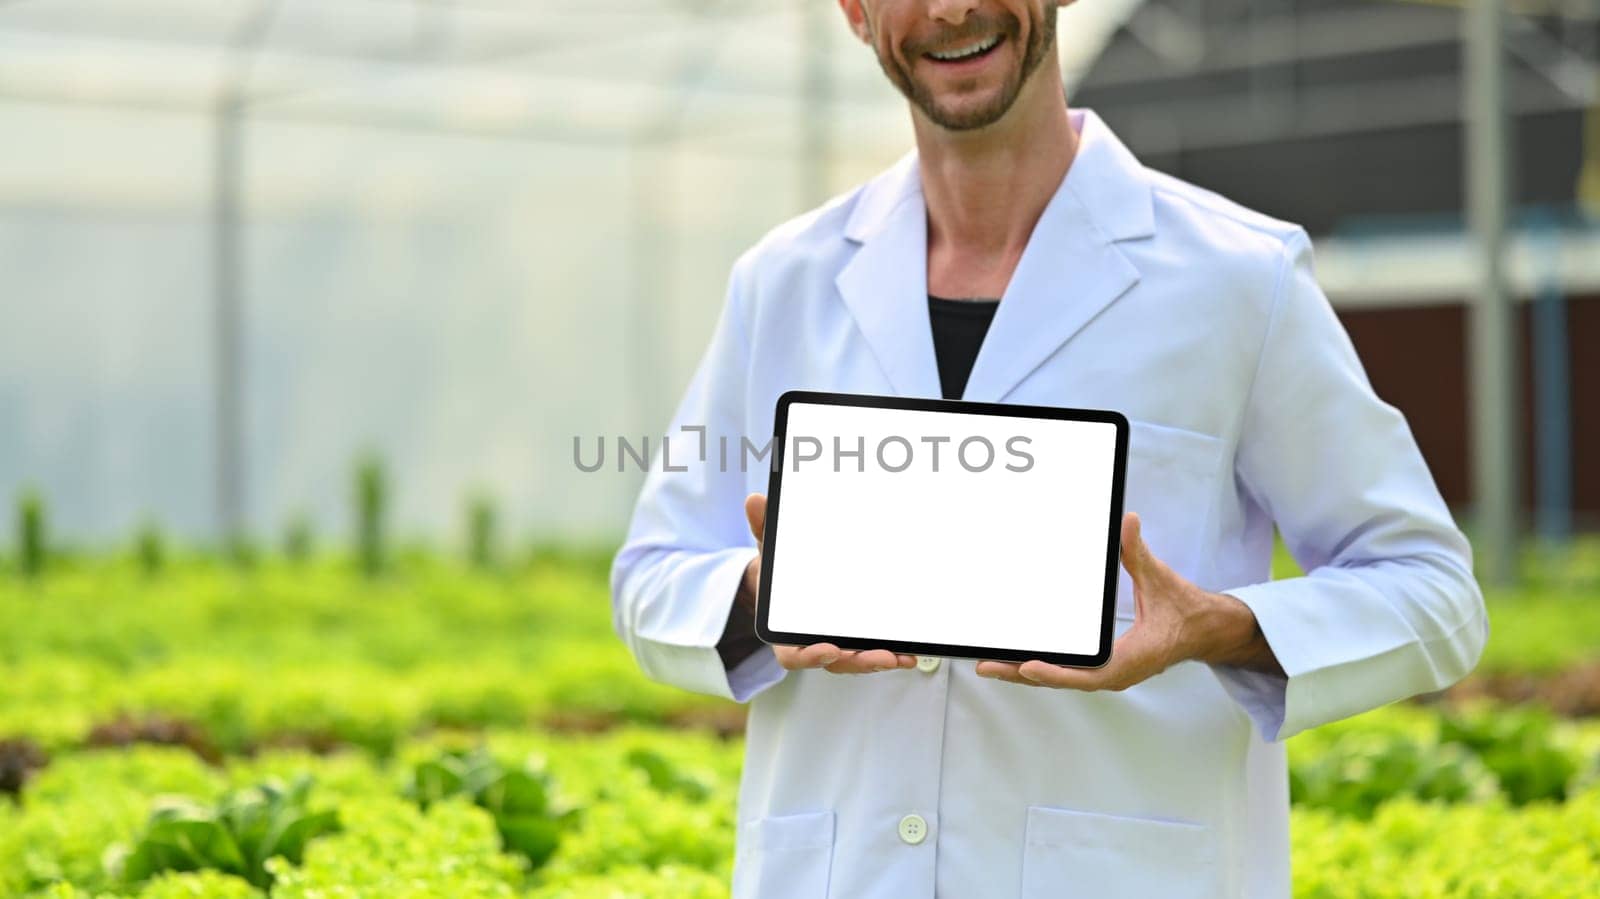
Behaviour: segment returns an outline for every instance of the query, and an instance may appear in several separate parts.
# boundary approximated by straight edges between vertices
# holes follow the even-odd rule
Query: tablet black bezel
[[[1057,665],[1085,668],[1104,667],[1111,654],[1120,551],[1120,536],[1130,424],[1125,416],[1115,411],[815,391],[791,389],[780,396],[776,405],[761,568],[755,620],[756,635],[767,644],[792,645],[831,643],[843,649],[882,649],[918,655],[1022,662],[1036,659]],[[770,631],[768,624],[771,583],[778,556],[777,526],[779,517],[789,407],[795,403],[880,408],[897,410],[944,412],[1114,424],[1116,430],[1112,490],[1109,512],[1100,637],[1097,652],[1089,655],[1031,651],[1019,649],[872,639]]]

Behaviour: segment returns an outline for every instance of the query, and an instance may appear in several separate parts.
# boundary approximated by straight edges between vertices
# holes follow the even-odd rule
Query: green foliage
[[[1291,767],[1291,795],[1298,804],[1363,818],[1368,817],[1384,802],[1399,796],[1448,802],[1481,801],[1497,794],[1496,778],[1472,752],[1456,745],[1440,745],[1436,739],[1418,739],[1394,731],[1373,730],[1351,732],[1329,750],[1315,754]]]
[[[210,769],[182,751],[142,747],[116,752],[70,752],[37,776],[22,808],[0,803],[0,894],[106,899],[121,894],[160,899],[257,896],[251,884],[236,875],[169,872],[137,885],[109,879],[99,860],[107,844],[137,837],[155,795],[179,791],[211,802],[231,788],[293,773],[315,777],[316,801],[337,807],[342,830],[310,841],[297,867],[288,857],[268,859],[263,868],[274,877],[271,897],[484,897],[684,899],[726,897],[731,866],[741,744],[692,733],[626,729],[597,737],[558,737],[522,730],[465,735],[438,733],[406,742],[389,765],[361,752],[319,756],[300,751],[275,751]],[[1600,782],[1572,790],[1566,803],[1536,802],[1517,807],[1494,795],[1450,803],[1401,795],[1383,800],[1365,817],[1298,803],[1293,812],[1295,895],[1315,899],[1590,896],[1600,881]],[[494,812],[468,794],[485,794],[504,772],[524,769],[537,774],[547,809],[566,803],[579,808],[547,862],[538,868],[504,844]],[[1337,725],[1328,745],[1348,741],[1366,731],[1423,738],[1440,727],[1425,709],[1388,709]],[[1600,726],[1587,725],[1572,737],[1585,752],[1600,748]],[[1309,748],[1314,731],[1290,742],[1298,767]],[[562,804],[552,800],[549,781],[561,783]],[[495,760],[542,758],[542,763],[510,765]],[[705,789],[683,791],[674,786],[687,778]],[[406,792],[430,797],[425,804],[404,797]],[[444,771],[421,772],[437,761]]]
[[[1561,899],[1600,896],[1600,790],[1591,790],[1563,804],[1536,803],[1517,809],[1500,802],[1450,806],[1402,798],[1383,804],[1369,822],[1357,822],[1327,810],[1297,809],[1291,828],[1295,899]]]
[[[1465,747],[1478,754],[1496,777],[1508,800],[1518,805],[1541,800],[1564,800],[1573,782],[1586,763],[1549,713],[1537,708],[1482,708],[1469,713],[1449,715],[1442,720],[1440,734],[1442,740]]]
[[[605,550],[545,547],[525,565],[503,565],[492,575],[423,550],[392,553],[375,580],[334,559],[263,560],[243,571],[200,558],[169,558],[160,579],[145,578],[135,557],[57,563],[32,583],[0,582],[0,735],[24,735],[51,755],[47,767],[33,768],[18,802],[0,798],[0,896],[100,899],[263,896],[250,880],[218,870],[168,871],[131,884],[106,868],[107,846],[136,847],[152,830],[151,806],[165,793],[193,797],[184,819],[216,820],[227,796],[254,796],[252,784],[315,777],[306,805],[337,812],[341,830],[306,842],[298,866],[287,856],[262,861],[273,899],[340,899],[352,896],[724,899],[731,870],[742,744],[701,733],[633,727],[731,711],[724,703],[648,683],[610,628]],[[1296,895],[1310,897],[1585,896],[1597,893],[1600,799],[1600,724],[1492,706],[1456,711],[1401,704],[1311,731],[1289,741]],[[1519,596],[1523,617],[1496,611],[1495,633],[1536,646],[1565,645],[1547,658],[1593,658],[1600,639],[1584,641],[1580,597]],[[227,754],[213,767],[176,747],[83,748],[92,729],[123,718],[186,723]],[[552,721],[607,732],[563,737],[537,726]]]
[[[136,534],[134,541],[134,555],[140,570],[147,576],[155,576],[165,567],[167,556],[166,539],[159,525],[154,520],[144,522]]]
[[[256,567],[260,560],[260,551],[254,540],[246,533],[236,533],[229,537],[224,548],[225,557],[230,564],[239,569],[248,571]]]
[[[129,899],[264,899],[264,894],[242,879],[212,870],[191,872],[162,872],[143,884]],[[45,890],[31,895],[37,899],[121,899],[125,895],[84,889],[69,882],[57,882]]]
[[[285,529],[283,541],[283,553],[286,559],[296,565],[302,565],[310,561],[314,551],[315,539],[313,526],[310,517],[302,513],[291,518]]]
[[[1542,800],[1560,800],[1600,776],[1600,724],[1563,722],[1538,709],[1486,705],[1445,714],[1403,706],[1392,706],[1304,733],[1289,742],[1291,793],[1294,803],[1361,818],[1370,817],[1383,803],[1399,797],[1456,803],[1495,800],[1518,806]]]
[[[692,801],[702,801],[710,795],[712,789],[703,779],[686,773],[680,770],[658,752],[652,749],[641,747],[630,750],[627,756],[628,763],[645,773],[652,788],[662,793],[679,795]]]
[[[1579,664],[1600,662],[1600,591],[1600,587],[1581,589],[1562,586],[1531,587],[1509,592],[1490,591],[1487,596],[1491,635],[1477,670],[1482,673],[1553,673]]]
[[[289,736],[305,744],[352,742],[384,755],[408,734],[433,726],[523,725],[559,715],[591,721],[661,721],[689,710],[725,706],[724,702],[648,682],[611,629],[604,576],[552,565],[504,571],[491,577],[452,565],[395,568],[391,577],[369,582],[332,558],[297,566],[268,559],[249,572],[233,572],[202,561],[171,563],[159,580],[146,579],[128,562],[54,573],[31,584],[0,579],[0,680],[0,734],[26,734],[50,750],[80,744],[95,724],[126,714],[176,717],[196,723],[224,751],[243,751],[259,741]]]
[[[167,747],[136,746],[121,750],[54,754],[49,765],[36,773],[25,787],[21,805],[0,801],[0,896],[26,895],[63,880],[95,893],[122,886],[102,862],[110,845],[134,841],[147,822],[153,801],[162,794],[180,794],[209,798],[219,796],[224,784],[218,773],[186,750]]]
[[[604,584],[608,577],[615,552],[615,545],[609,545],[562,542],[546,542],[535,546],[527,556],[527,567],[537,571],[560,571],[586,578],[597,584]]]
[[[1525,588],[1540,591],[1567,591],[1595,595],[1600,589],[1600,533],[1588,533],[1574,536],[1564,543],[1550,543],[1540,539],[1532,540],[1524,544],[1520,560],[1519,575]]]
[[[1531,548],[1522,568],[1523,584],[1512,590],[1487,589],[1485,597],[1490,619],[1489,640],[1477,669],[1479,673],[1551,673],[1586,663],[1600,663],[1600,603],[1594,600],[1600,593],[1600,536],[1579,537],[1570,548],[1555,556],[1546,550]],[[1276,542],[1271,570],[1275,580],[1300,576],[1301,570],[1280,539]]]
[[[425,811],[397,796],[370,795],[352,799],[340,805],[343,832],[311,844],[300,867],[292,867],[276,859],[267,863],[275,878],[272,899],[327,899],[331,897],[383,897],[387,899],[511,899],[519,894],[525,875],[525,860],[501,852],[494,821],[488,813],[459,797],[431,804]]]
[[[579,810],[556,799],[552,782],[546,772],[530,761],[519,767],[504,768],[483,747],[467,752],[450,752],[416,765],[407,794],[424,808],[447,797],[464,796],[492,815],[504,849],[523,855],[535,869],[546,863],[559,845],[563,831],[572,827]]]
[[[35,491],[30,489],[23,492],[18,501],[18,564],[20,572],[27,577],[35,577],[44,571],[47,553],[46,516],[43,498]]]
[[[473,494],[467,501],[466,510],[467,550],[469,563],[479,569],[492,569],[497,561],[497,517],[495,505],[490,495],[481,491]]]
[[[208,869],[194,872],[162,872],[143,884],[137,895],[137,899],[263,899],[264,894],[248,882],[238,877],[213,870]]]
[[[338,812],[331,810],[311,811],[306,807],[312,779],[302,774],[290,787],[272,781],[225,795],[217,805],[209,806],[184,797],[167,797],[159,802],[142,835],[116,864],[124,881],[132,883],[144,880],[158,872],[211,869],[242,878],[254,887],[267,888],[273,876],[264,865],[269,858],[281,857],[291,864],[298,864],[309,840],[338,830]]]
[[[369,454],[357,463],[354,494],[357,553],[362,572],[369,577],[375,577],[383,573],[388,563],[385,530],[385,520],[388,502],[388,483],[383,461],[375,454]]]

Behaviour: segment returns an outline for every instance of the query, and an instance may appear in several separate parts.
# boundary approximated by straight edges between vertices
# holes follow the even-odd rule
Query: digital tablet
[[[828,642],[849,649],[884,649],[920,655],[1015,661],[1038,659],[1061,665],[1098,668],[1110,658],[1128,437],[1128,419],[1111,411],[799,391],[789,391],[777,400],[757,611],[757,635],[768,643],[798,645]]]

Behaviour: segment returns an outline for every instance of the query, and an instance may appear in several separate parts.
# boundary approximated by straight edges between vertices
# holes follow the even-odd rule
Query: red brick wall
[[[1377,393],[1404,413],[1446,499],[1454,505],[1471,502],[1466,353],[1466,308],[1460,305],[1413,308],[1340,310],[1340,317],[1349,331]],[[1600,526],[1600,296],[1571,297],[1567,311],[1570,376],[1574,516],[1579,525]],[[1522,404],[1523,499],[1530,511],[1534,497],[1533,396],[1528,304],[1522,304],[1519,325],[1522,337],[1523,400]]]

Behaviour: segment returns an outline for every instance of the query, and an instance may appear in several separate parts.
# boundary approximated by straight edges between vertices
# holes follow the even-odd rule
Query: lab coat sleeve
[[[727,297],[712,338],[647,473],[625,541],[614,560],[610,578],[614,627],[648,678],[689,690],[744,701],[782,679],[784,672],[766,645],[728,672],[717,650],[744,570],[757,551],[743,509],[745,476],[740,467],[742,437],[747,435],[758,448],[768,437],[746,434],[743,409],[751,361],[742,305],[747,260],[735,265]],[[722,438],[728,443],[727,466],[722,465]],[[750,455],[750,465],[765,466]]]
[[[1310,242],[1302,231],[1286,243],[1280,278],[1241,430],[1235,463],[1238,482],[1276,524],[1306,576],[1224,590],[1251,608],[1285,675],[1212,665],[1225,690],[1245,709],[1265,741],[1281,740],[1306,729],[1457,682],[1476,665],[1487,639],[1487,613],[1472,571],[1471,548],[1452,520],[1402,414],[1374,394],[1352,345],[1313,276]]]

